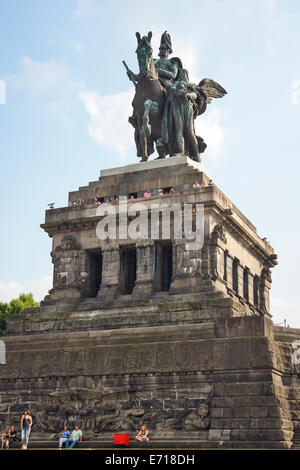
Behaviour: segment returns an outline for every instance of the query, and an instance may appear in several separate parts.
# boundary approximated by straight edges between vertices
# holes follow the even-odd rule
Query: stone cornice
[[[133,203],[144,203],[150,209],[151,203],[155,204],[170,203],[170,204],[179,203],[183,204],[188,203],[203,203],[205,207],[205,211],[213,214],[219,222],[223,224],[227,231],[241,240],[246,248],[259,258],[264,265],[268,267],[274,267],[277,263],[276,256],[271,246],[263,241],[257,234],[255,228],[226,197],[216,186],[209,186],[200,191],[191,190],[181,191],[162,197],[154,196],[148,199],[138,198],[133,201],[127,200],[128,208]],[[46,223],[40,225],[51,237],[58,233],[62,233],[94,229],[96,225],[104,216],[97,216],[96,213],[97,208],[90,206],[84,206],[83,208],[73,207],[68,207],[46,211]],[[115,205],[116,211],[118,217],[118,205]],[[220,203],[224,198],[224,204]],[[148,243],[152,240],[144,240]],[[226,207],[223,206],[227,203]]]
[[[263,264],[270,268],[276,266],[277,262],[276,255],[274,255],[274,251],[271,247],[268,251],[261,246],[258,242],[246,232],[243,229],[232,216],[232,215],[218,207],[220,211],[215,211],[216,218],[222,223],[225,229],[234,236],[238,239],[241,240],[245,247],[257,257],[260,259]]]

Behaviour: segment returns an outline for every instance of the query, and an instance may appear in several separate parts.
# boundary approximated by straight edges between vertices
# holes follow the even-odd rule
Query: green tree
[[[23,293],[16,299],[12,299],[9,303],[4,303],[0,302],[0,336],[4,336],[6,327],[6,319],[8,315],[18,315],[22,314],[25,308],[35,307],[39,307],[40,303],[35,301],[31,292],[27,294]]]

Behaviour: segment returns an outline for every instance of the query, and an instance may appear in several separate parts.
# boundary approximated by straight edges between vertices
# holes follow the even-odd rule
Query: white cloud
[[[289,298],[278,298],[271,295],[271,307],[270,311],[273,316],[272,320],[276,323],[280,323],[283,327],[283,322],[285,319],[288,326],[295,328],[300,328],[299,314],[299,310],[300,300],[295,298],[287,297]]]
[[[8,81],[16,88],[25,90],[33,94],[40,94],[51,93],[61,87],[71,76],[71,72],[68,66],[62,62],[55,60],[51,60],[43,62],[35,61],[28,57],[24,57],[18,65],[18,73],[12,76],[8,77]]]
[[[292,91],[293,89],[291,96],[291,100],[293,104],[300,104],[300,80],[294,80],[291,85]]]
[[[198,117],[195,122],[195,126],[196,134],[201,136],[204,140],[207,145],[207,149],[205,151],[205,156],[212,160],[219,160],[224,155],[224,151],[226,139],[230,136],[230,132],[228,128],[224,127],[221,123],[222,119],[224,116],[224,111],[216,108],[212,108],[207,110],[205,114]]]
[[[71,41],[67,44],[78,53],[80,54],[83,53],[84,49],[83,45],[80,43],[75,41]]]
[[[54,59],[42,62],[33,60],[28,57],[24,57],[18,65],[18,69],[17,73],[6,78],[8,86],[11,86],[18,90],[25,91],[37,98],[39,103],[45,106],[61,120],[66,123],[70,123],[72,114],[71,110],[72,104],[76,101],[78,92],[84,88],[83,80],[75,74],[73,70],[65,63]]]
[[[88,133],[96,142],[99,145],[115,149],[119,154],[123,162],[126,158],[126,155],[129,149],[134,147],[134,131],[132,127],[128,122],[128,118],[132,112],[132,108],[131,104],[134,94],[134,89],[130,90],[113,95],[109,95],[101,97],[95,92],[86,91],[79,93],[79,97],[83,102],[87,111],[90,116],[90,121],[88,127]]]
[[[0,282],[0,302],[9,302],[11,299],[16,298],[23,292],[24,292],[24,286],[14,281],[10,281],[5,283],[4,282]]]
[[[197,45],[195,41],[191,38],[186,36],[182,37],[179,36],[173,46],[174,53],[170,58],[174,56],[179,57],[182,61],[183,68],[188,70],[189,74],[189,80],[194,83],[199,83],[200,79],[204,77],[197,76],[198,59],[199,53],[197,49]]]
[[[5,81],[1,80],[0,81],[0,104],[6,104],[6,85]]]
[[[31,291],[33,294],[34,299],[38,301],[42,300],[48,293],[48,292],[52,287],[53,279],[52,275],[46,275],[26,285],[26,292]]]
[[[48,290],[52,288],[52,276],[47,275],[41,277],[41,278],[28,283],[22,284],[14,281],[4,282],[0,282],[0,302],[8,302],[13,299],[18,298],[21,293],[27,293],[31,292],[35,300],[38,301],[42,300],[48,292]]]
[[[125,160],[127,151],[134,146],[134,132],[132,127],[127,121],[132,112],[131,102],[134,94],[133,88],[128,91],[101,97],[95,92],[86,91],[83,80],[75,74],[73,70],[65,63],[55,60],[51,60],[44,62],[35,61],[26,56],[19,64],[17,73],[7,78],[8,83],[16,89],[25,91],[38,98],[38,102],[49,110],[64,123],[68,124],[72,123],[72,107],[79,98],[84,104],[90,116],[90,121],[88,125],[88,133],[98,144],[108,148],[113,148],[119,153],[121,160]]]

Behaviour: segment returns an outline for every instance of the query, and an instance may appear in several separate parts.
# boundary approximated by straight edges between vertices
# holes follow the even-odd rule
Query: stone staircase
[[[300,427],[297,427],[294,432],[292,448],[290,449],[295,450],[300,450]]]
[[[129,449],[127,448],[144,450],[151,449],[178,449],[182,450],[187,449],[219,449],[219,442],[213,442],[194,440],[181,440],[171,439],[167,441],[155,439],[145,443],[141,443],[136,441],[133,436],[130,440],[130,446],[118,445],[113,445],[113,439],[109,440],[103,440],[83,441],[76,444],[75,449],[83,449],[88,450],[95,449],[116,450]],[[44,450],[52,449],[55,450],[58,446],[58,439],[44,440],[32,440],[29,441],[28,449],[33,450],[37,449]],[[14,450],[21,448],[21,443],[16,443],[13,447]],[[62,450],[66,450],[64,446]]]
[[[26,309],[23,315],[8,317],[6,332],[8,336],[15,335],[48,333],[54,331],[74,331],[114,329],[153,326],[158,326],[201,323],[210,321],[214,319],[238,315],[243,307],[238,301],[231,298],[224,298],[224,294],[220,292],[207,292],[205,293],[177,295],[164,295],[160,293],[151,299],[134,301],[128,296],[123,296],[115,301],[113,307],[105,308],[98,299],[84,302],[77,305],[63,305]]]

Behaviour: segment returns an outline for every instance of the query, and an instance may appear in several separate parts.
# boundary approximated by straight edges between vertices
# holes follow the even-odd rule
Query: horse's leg
[[[148,157],[147,140],[147,138],[149,138],[151,134],[151,129],[150,120],[149,116],[152,102],[151,100],[146,100],[144,103],[144,113],[142,119],[142,125],[140,129],[141,142],[142,154],[142,161],[147,161]]]
[[[144,103],[144,112],[142,120],[142,131],[143,131],[146,138],[149,138],[151,134],[151,130],[150,119],[149,115],[150,113],[152,102],[151,100],[146,100]]]
[[[143,142],[143,148],[145,149],[142,160],[143,161],[147,160],[149,155],[148,156],[149,151],[147,143],[149,140],[151,136],[152,128],[150,121],[150,117],[155,118],[158,114],[159,110],[158,103],[154,101],[150,100],[146,100],[144,103],[144,112],[142,120],[142,125],[141,130],[140,130]],[[162,155],[162,151],[158,154]],[[163,156],[160,157],[163,158]]]
[[[140,138],[139,139],[140,146],[141,152],[141,161],[147,161],[148,157],[147,152],[147,139],[144,132],[143,128],[140,128],[139,133]]]
[[[158,153],[159,156],[155,159],[160,159],[165,158],[165,157],[167,153],[166,147],[165,147],[164,143],[163,143],[161,138],[158,138],[156,142],[156,149]]]

